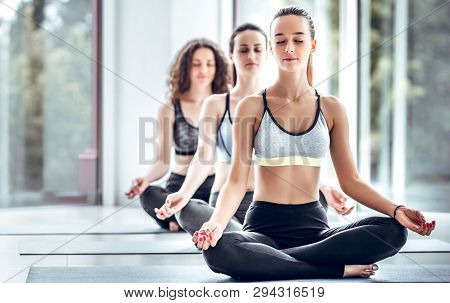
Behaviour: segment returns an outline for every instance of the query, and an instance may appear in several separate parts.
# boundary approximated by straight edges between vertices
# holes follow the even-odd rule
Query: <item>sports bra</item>
[[[180,103],[180,99],[176,99],[174,103],[175,120],[173,126],[173,139],[175,150],[176,155],[194,155],[197,149],[198,141],[199,128],[194,126],[187,121],[183,114]]]
[[[220,162],[231,163],[232,141],[232,121],[230,113],[230,95],[228,92],[226,95],[226,106],[225,111],[221,119],[218,127],[217,136],[216,152],[217,156],[217,161]]]
[[[290,132],[283,128],[275,119],[267,104],[266,88],[262,93],[264,105],[264,113],[260,125],[254,138],[254,151],[256,163],[261,166],[282,166],[299,165],[320,167],[322,161],[329,149],[330,140],[327,123],[320,107],[320,96],[316,89],[315,91],[317,98],[317,108],[313,124],[305,131],[296,133]]]

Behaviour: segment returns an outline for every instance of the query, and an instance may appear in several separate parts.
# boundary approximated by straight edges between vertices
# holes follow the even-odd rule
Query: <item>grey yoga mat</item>
[[[213,273],[206,265],[157,265],[155,266],[111,267],[32,267],[29,272],[27,283],[143,283],[194,282],[198,283],[211,282],[240,282],[225,275]],[[409,283],[414,282],[450,282],[450,265],[445,264],[429,265],[420,266],[415,264],[411,265],[381,265],[375,276],[368,278],[330,279],[302,280],[289,280],[292,281],[305,281],[330,283],[337,282],[356,282],[360,283],[395,282]]]
[[[75,240],[68,243],[61,241],[24,241],[19,243],[19,254],[24,255],[102,255],[133,254],[197,254],[202,253],[196,249],[190,240],[186,239],[171,241],[167,240],[157,241],[108,241],[104,240],[94,241]],[[408,240],[405,246],[401,249],[400,253],[437,253],[450,252],[450,243],[434,239],[424,239],[422,240]]]
[[[19,251],[20,255],[104,255],[135,254],[199,254],[202,252],[197,250],[193,243],[188,239],[184,240],[180,240],[168,241],[170,240],[152,241],[92,241],[76,240],[66,243],[63,241],[25,241],[19,243]]]
[[[159,227],[156,223],[149,221],[149,224],[134,225],[116,224],[102,224],[93,227],[86,231],[93,223],[75,223],[60,225],[62,224],[40,224],[40,223],[24,225],[25,224],[18,224],[5,226],[5,225],[0,226],[0,235],[76,235],[81,233],[89,235],[102,234],[144,234],[167,233],[168,231]]]
[[[412,239],[407,241],[403,248],[399,251],[402,253],[446,253],[450,252],[450,243],[446,242],[436,239]]]

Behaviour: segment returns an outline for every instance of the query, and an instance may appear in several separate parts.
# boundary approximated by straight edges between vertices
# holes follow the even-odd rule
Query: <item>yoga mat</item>
[[[178,240],[172,241],[168,240],[154,241],[86,241],[74,240],[66,244],[64,241],[24,241],[19,243],[19,251],[20,255],[45,255],[49,254],[54,255],[109,255],[132,254],[201,254],[201,251],[197,250],[193,243],[188,239],[184,240]]]
[[[82,233],[88,235],[111,234],[144,234],[167,233],[168,231],[159,227],[156,223],[149,221],[149,224],[134,225],[114,224],[116,225],[108,224],[101,224],[92,228],[85,232],[84,231],[94,224],[90,223],[75,223],[62,225],[54,224],[40,224],[40,223],[25,225],[24,224],[18,225],[0,226],[0,235],[76,235]]]
[[[413,239],[407,241],[405,245],[400,251],[400,253],[446,253],[450,252],[450,243],[446,242],[436,239]]]
[[[181,283],[192,282],[199,283],[210,282],[214,283],[219,282],[223,283],[240,281],[224,275],[214,273],[205,265],[190,266],[188,265],[158,265],[154,266],[112,267],[31,267],[26,283],[171,283]],[[343,283],[362,283],[399,282],[406,283],[429,282],[450,282],[450,265],[445,264],[418,266],[420,265],[381,265],[375,276],[368,278],[354,278],[342,279],[288,280],[302,282],[306,281],[332,283],[336,282]]]
[[[45,255],[49,254],[54,255],[108,255],[131,254],[197,254],[202,253],[196,249],[190,240],[187,237],[186,240],[141,241],[89,241],[75,240],[65,244],[65,241],[24,241],[19,243],[19,251],[20,255]],[[408,240],[405,246],[401,249],[400,253],[441,253],[450,252],[450,243],[434,239],[424,239],[422,240]]]

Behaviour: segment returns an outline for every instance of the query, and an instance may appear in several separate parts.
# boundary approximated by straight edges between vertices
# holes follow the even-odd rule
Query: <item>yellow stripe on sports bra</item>
[[[289,156],[281,157],[267,158],[259,157],[255,155],[256,163],[261,166],[282,166],[299,165],[319,167],[321,166],[321,158],[317,158],[301,156]]]

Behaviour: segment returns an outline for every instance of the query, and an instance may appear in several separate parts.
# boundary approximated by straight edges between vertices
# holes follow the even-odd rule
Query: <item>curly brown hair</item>
[[[190,72],[193,54],[197,49],[204,48],[210,49],[214,55],[216,69],[214,79],[212,83],[212,94],[226,93],[229,89],[230,77],[228,70],[228,62],[220,48],[213,42],[207,39],[195,39],[188,42],[178,53],[170,69],[169,78],[167,82],[171,101],[174,102],[183,93],[189,90],[190,86]]]

